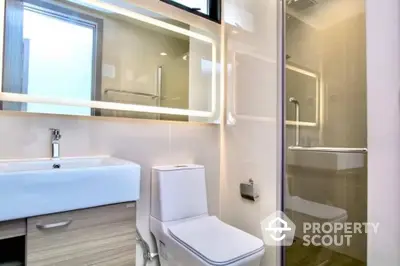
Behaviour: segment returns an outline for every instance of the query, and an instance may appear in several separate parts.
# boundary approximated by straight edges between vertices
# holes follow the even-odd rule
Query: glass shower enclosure
[[[284,212],[296,227],[293,245],[285,247],[283,254],[286,266],[359,266],[366,265],[367,251],[367,167],[367,114],[366,81],[366,38],[364,1],[314,0],[288,0],[286,4],[286,68],[285,75],[286,103],[286,173],[283,184]]]

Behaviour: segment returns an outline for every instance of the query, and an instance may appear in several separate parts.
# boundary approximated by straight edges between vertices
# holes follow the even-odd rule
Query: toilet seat
[[[306,200],[297,196],[291,196],[287,202],[286,207],[288,209],[314,217],[327,221],[334,221],[342,219],[347,217],[347,211],[343,209],[336,207],[318,203],[312,201]]]
[[[251,235],[224,223],[214,216],[205,216],[200,218],[177,224],[169,225],[168,230],[172,238],[202,259],[211,265],[219,266],[223,266],[231,264],[263,251],[264,251],[264,245],[261,240]]]

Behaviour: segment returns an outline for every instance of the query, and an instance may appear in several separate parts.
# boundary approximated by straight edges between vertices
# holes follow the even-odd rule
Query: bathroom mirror
[[[141,118],[163,120],[198,121],[209,122],[216,118],[216,77],[217,67],[216,44],[211,34],[203,32],[183,23],[133,5],[126,1],[106,0],[6,0],[4,35],[3,76],[0,109],[8,110],[43,113]]]
[[[315,126],[318,124],[319,110],[319,78],[317,74],[313,72],[292,64],[286,64],[286,110],[287,124],[296,125],[296,104],[298,104],[299,120],[299,124],[305,126]],[[290,98],[294,98],[294,100],[290,101]]]

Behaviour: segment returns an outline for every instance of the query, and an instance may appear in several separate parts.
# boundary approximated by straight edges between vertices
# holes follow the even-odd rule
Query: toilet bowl
[[[287,215],[296,226],[295,237],[302,238],[304,234],[303,229],[304,224],[309,223],[317,223],[319,224],[330,223],[334,224],[339,223],[344,223],[347,221],[348,217],[347,211],[344,209],[312,201],[296,196],[291,196],[289,190],[287,182],[285,182],[285,212]]]
[[[303,225],[307,223],[317,223],[321,225],[325,223],[330,223],[334,224],[339,223],[345,223],[348,218],[347,211],[343,209],[307,200],[296,196],[292,196],[286,203],[285,212],[291,220],[296,226],[295,237],[302,238],[304,234],[303,229]],[[310,235],[310,232],[307,233]]]
[[[195,165],[181,165],[179,166],[168,166],[154,167],[152,172],[151,191],[151,206],[150,229],[156,240],[161,266],[200,266],[204,265],[215,266],[259,266],[264,252],[264,244],[260,239],[221,221],[216,217],[208,214],[205,178],[205,171],[203,166]]]

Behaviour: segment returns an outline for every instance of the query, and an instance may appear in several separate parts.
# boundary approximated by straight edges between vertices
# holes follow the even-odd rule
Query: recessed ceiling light
[[[163,56],[167,56],[167,53],[163,52],[161,52],[160,55]]]

